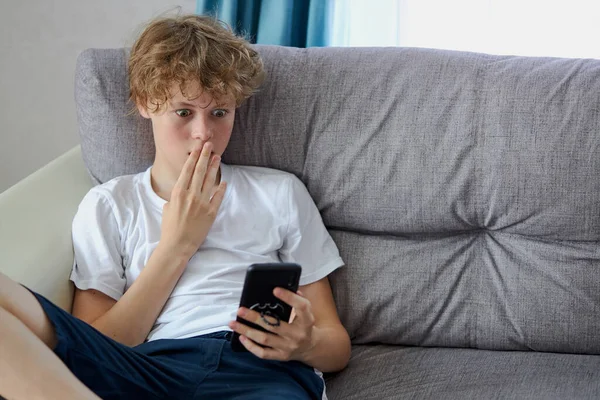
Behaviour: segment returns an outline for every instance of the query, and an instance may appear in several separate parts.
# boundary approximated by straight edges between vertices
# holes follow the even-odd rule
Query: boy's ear
[[[137,108],[140,114],[143,118],[149,119],[150,117],[148,110],[146,107],[142,106],[139,104],[137,104]]]

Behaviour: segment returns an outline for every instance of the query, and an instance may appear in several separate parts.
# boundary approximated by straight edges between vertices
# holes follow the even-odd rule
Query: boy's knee
[[[4,274],[0,272],[0,307],[3,312],[7,312],[15,317],[20,321],[33,333],[48,346],[52,348],[56,343],[56,335],[52,324],[37,299],[24,287]]]
[[[0,272],[0,308],[13,314],[11,304],[15,302],[14,296],[15,290],[15,286],[20,285],[6,275]]]
[[[6,301],[5,297],[9,290],[8,291],[8,286],[11,281],[12,283],[12,280],[7,276],[1,272],[0,273],[0,308],[6,309],[5,308]]]

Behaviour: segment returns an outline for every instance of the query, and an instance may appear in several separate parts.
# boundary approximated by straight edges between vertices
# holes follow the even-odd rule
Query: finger
[[[262,347],[247,337],[245,336],[240,336],[240,341],[248,351],[252,353],[256,356],[262,359],[274,360],[281,361],[286,361],[281,352],[275,349],[270,349]]]
[[[201,191],[205,176],[208,169],[210,160],[211,160],[212,144],[208,142],[203,145],[202,151],[198,159],[193,172],[193,176],[191,177],[190,190],[198,195],[201,194]]]
[[[219,185],[215,187],[213,187],[212,192],[210,197],[210,201],[212,202],[214,198],[215,202],[219,199],[215,199],[215,194],[216,195],[220,191],[219,195],[221,196],[221,201],[226,191],[227,183],[223,181],[221,181]]]
[[[275,333],[262,331],[249,326],[242,322],[238,321],[230,321],[229,327],[236,332],[251,339],[255,342],[260,344],[260,345],[279,349],[283,349],[285,346],[285,339]]]
[[[217,190],[210,200],[211,204],[210,205],[212,209],[212,215],[216,216],[218,212],[225,195],[227,187],[227,185],[225,182],[221,182]]]
[[[290,324],[292,324],[295,319],[296,315],[295,307],[294,309],[293,307],[290,315],[289,325]]]
[[[268,348],[265,350],[274,350],[279,352],[283,352],[286,348],[286,341],[277,335],[250,328],[241,336],[243,336],[249,339],[254,343],[264,348]]]
[[[193,174],[196,163],[200,154],[200,150],[195,150],[190,153],[184,165],[176,183],[174,187],[176,187],[183,190],[187,190],[190,184],[191,179]]]
[[[282,360],[286,360],[285,356],[286,352],[284,351],[286,344],[285,340],[274,334],[254,329],[238,321],[231,321],[229,327],[240,335],[240,340],[249,351],[261,358]],[[289,354],[289,349],[286,353]]]
[[[303,297],[298,294],[286,289],[280,287],[276,287],[273,292],[274,296],[280,299],[289,305],[296,308],[300,308],[306,306],[304,305],[311,304],[309,300]]]
[[[262,327],[268,331],[275,334],[282,336],[288,336],[290,328],[288,324],[284,321],[279,321],[279,325],[277,326],[270,325],[264,321],[265,319],[273,325],[276,321],[275,317],[269,316],[264,317],[259,313],[253,310],[248,309],[242,306],[238,311],[237,315],[247,321],[253,323]]]
[[[310,322],[314,319],[311,309],[311,304],[309,300],[293,292],[286,289],[280,288],[275,288],[273,292],[274,295],[289,305],[293,307],[295,314],[294,320],[298,320]]]
[[[294,308],[293,307],[291,313],[290,317],[289,324],[291,324],[294,322],[296,315],[296,309]],[[295,293],[302,297],[304,297],[304,293],[299,290]]]
[[[208,202],[212,196],[214,189],[219,168],[220,162],[220,157],[216,154],[212,159],[210,164],[202,187],[200,196],[204,200]]]

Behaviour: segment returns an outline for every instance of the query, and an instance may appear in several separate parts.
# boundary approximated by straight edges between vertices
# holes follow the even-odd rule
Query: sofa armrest
[[[15,280],[43,295],[67,311],[71,308],[73,290],[69,277],[73,262],[73,251],[71,233],[71,224],[80,201],[91,187],[92,183],[82,160],[80,147],[78,145],[4,192],[0,194],[0,271]]]

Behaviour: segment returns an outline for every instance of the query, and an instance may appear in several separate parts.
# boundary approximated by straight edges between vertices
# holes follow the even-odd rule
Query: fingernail
[[[239,309],[238,314],[239,316],[243,317],[247,315],[247,311],[244,309]]]

